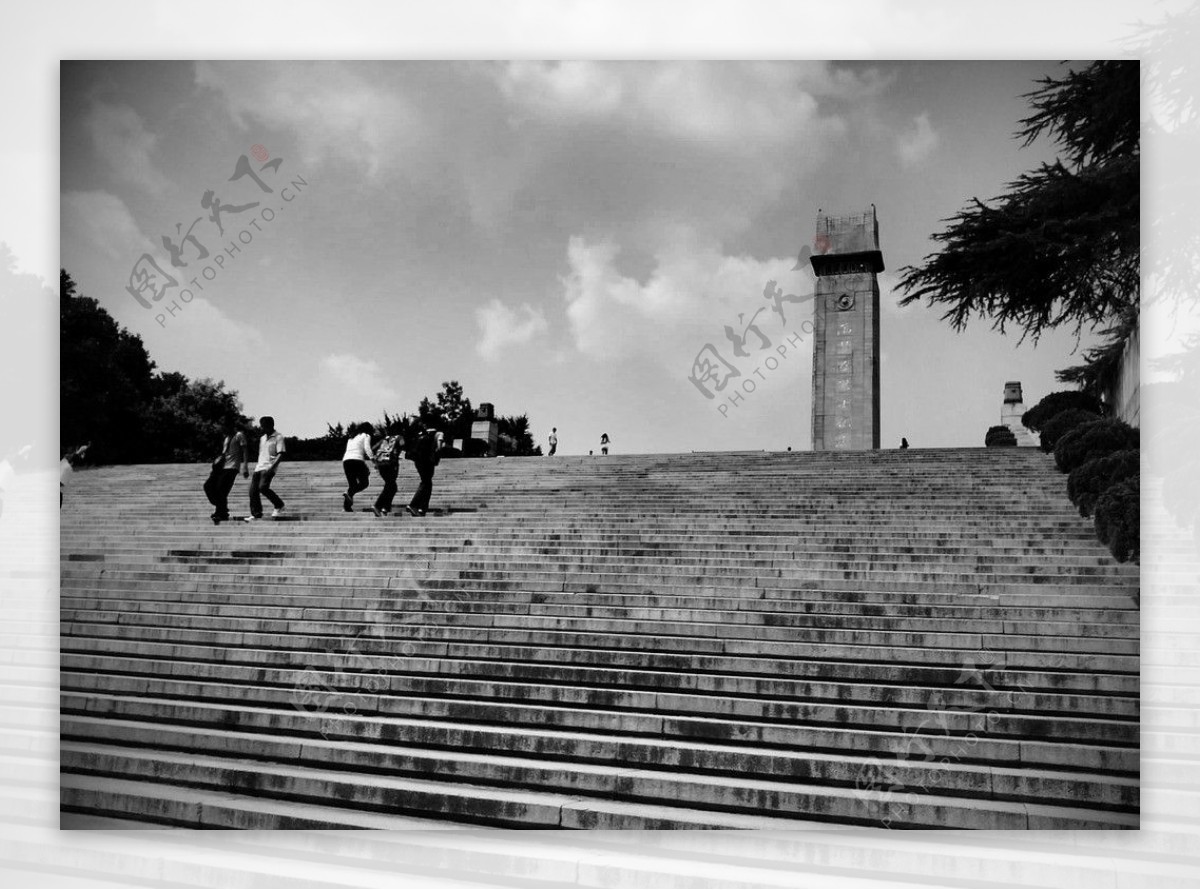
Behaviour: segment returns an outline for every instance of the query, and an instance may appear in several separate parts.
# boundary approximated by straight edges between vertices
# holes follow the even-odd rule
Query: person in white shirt
[[[63,494],[67,478],[73,473],[75,466],[83,461],[91,445],[90,442],[77,449],[69,449],[60,462],[60,508],[63,502]],[[23,454],[24,449],[17,454]]]
[[[556,452],[558,441],[557,432],[557,428],[552,428],[552,433],[550,434],[548,442],[549,446],[549,451],[547,456],[554,456]]]
[[[248,522],[262,519],[263,514],[260,494],[265,495],[274,507],[272,516],[277,517],[283,514],[285,506],[284,502],[271,488],[271,483],[285,452],[284,437],[275,430],[274,419],[270,416],[263,416],[260,420],[262,435],[259,442],[259,456],[250,484],[249,492],[251,515],[245,518]]]
[[[374,432],[372,424],[365,422],[357,425],[352,424],[349,431],[350,435],[343,458],[343,466],[348,485],[347,491],[343,495],[343,508],[345,512],[352,512],[353,508],[354,495],[369,487],[370,473],[367,461],[374,459],[371,444],[371,439]]]

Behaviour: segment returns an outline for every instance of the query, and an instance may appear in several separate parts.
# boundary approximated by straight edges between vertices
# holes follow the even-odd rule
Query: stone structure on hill
[[[1019,447],[1036,447],[1039,443],[1037,439],[1022,423],[1022,417],[1026,410],[1023,401],[1022,386],[1019,381],[1010,381],[1005,383],[1000,424],[1006,426],[1013,432]]]
[[[498,452],[498,424],[494,415],[494,406],[490,403],[481,403],[476,410],[476,415],[472,424],[471,435],[473,449],[471,453],[482,453],[493,458]]]
[[[880,400],[879,335],[880,297],[877,274],[885,269],[879,245],[878,224],[874,206],[860,214],[835,216],[819,211],[811,263],[817,279],[814,314],[812,446],[814,451],[879,449],[880,445]]]

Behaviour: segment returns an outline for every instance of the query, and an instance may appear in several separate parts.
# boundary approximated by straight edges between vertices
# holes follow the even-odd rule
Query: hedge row
[[[1082,409],[1067,409],[1052,418],[1045,423],[1041,431],[1040,442],[1041,449],[1048,453],[1053,452],[1059,439],[1076,427],[1086,423],[1100,419],[1100,414]]]
[[[1122,421],[1114,419],[1099,419],[1079,425],[1062,435],[1055,445],[1054,452],[1056,465],[1061,472],[1068,473],[1088,462],[1124,450],[1139,448],[1139,432]]]
[[[1115,484],[1139,477],[1140,451],[1135,448],[1118,451],[1106,456],[1090,460],[1071,470],[1068,477],[1067,489],[1069,498],[1079,509],[1081,516],[1088,517],[1092,516],[1101,495]]]
[[[1086,411],[1098,416],[1104,413],[1101,404],[1094,396],[1078,391],[1059,391],[1048,395],[1037,404],[1022,415],[1022,425],[1034,432],[1041,432],[1049,421],[1062,412],[1073,409]]]
[[[1140,450],[1139,431],[1120,420],[1100,417],[1100,403],[1084,393],[1052,393],[1022,417],[1026,427],[1040,431],[1042,451],[1053,452],[1057,469],[1068,474],[1067,494],[1082,516],[1093,515],[1097,537],[1120,563],[1140,559]]]
[[[1100,496],[1095,507],[1095,527],[1101,542],[1107,545],[1115,558],[1122,563],[1131,560],[1137,561],[1140,557],[1140,480],[1138,475],[1107,488]]]

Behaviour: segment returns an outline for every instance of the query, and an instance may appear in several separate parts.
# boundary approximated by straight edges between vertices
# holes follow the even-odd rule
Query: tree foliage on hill
[[[440,430],[447,440],[470,438],[471,426],[475,416],[475,409],[470,400],[464,395],[463,388],[457,380],[443,381],[441,390],[436,394],[436,402],[431,402],[428,397],[422,399],[418,407],[416,418],[428,428]]]
[[[1136,61],[1099,61],[1059,78],[1043,78],[1038,89],[1026,95],[1034,111],[1016,134],[1027,145],[1043,135],[1056,141],[1062,156],[1053,163],[1045,163],[1006,186],[1009,191],[987,203],[976,198],[933,238],[943,246],[919,265],[903,268],[900,284],[905,293],[901,306],[926,298],[931,306],[947,306],[943,319],[962,331],[972,316],[990,319],[1001,333],[1011,324],[1036,341],[1044,330],[1071,324],[1077,336],[1084,327],[1109,322],[1137,309],[1139,280],[1139,73]]]
[[[534,443],[527,414],[520,415],[497,417],[499,439],[498,446],[498,454],[509,456],[542,456],[542,448]]]
[[[381,418],[372,424],[377,434],[399,435],[411,441],[418,423],[426,428],[442,431],[447,448],[456,440],[469,440],[476,410],[458,380],[444,381],[440,390],[433,398],[425,397],[419,403],[416,414],[403,413],[395,415],[384,412]],[[327,425],[327,435],[313,439],[287,439],[291,459],[308,460],[340,459],[346,439],[355,422]],[[496,417],[498,435],[497,454],[509,456],[541,456],[542,450],[534,442],[527,414]],[[482,452],[482,448],[467,448],[466,456],[476,456]]]
[[[226,390],[223,383],[205,379],[194,381],[177,372],[157,372],[140,338],[117,324],[95,299],[78,293],[78,285],[64,269],[60,271],[60,452],[90,442],[88,460],[100,463],[186,462],[210,459],[221,443],[222,429],[227,419],[248,427],[237,392]]]
[[[1102,407],[1098,399],[1090,394],[1079,391],[1068,390],[1050,393],[1022,415],[1021,424],[1033,432],[1040,432],[1057,414],[1069,409],[1077,409],[1091,412],[1098,415],[1102,413]]]

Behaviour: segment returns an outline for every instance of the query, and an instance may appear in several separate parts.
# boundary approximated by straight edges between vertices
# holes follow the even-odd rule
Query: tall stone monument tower
[[[812,450],[855,450],[876,449],[880,447],[879,289],[876,275],[884,269],[874,205],[860,214],[836,216],[819,211],[811,265],[815,274],[812,429]]]

